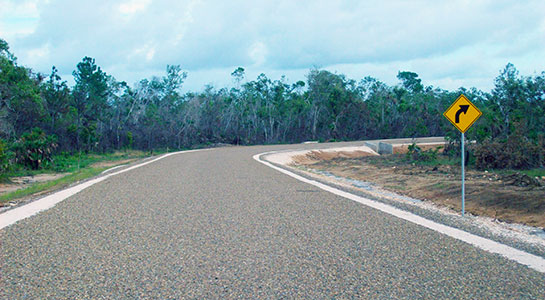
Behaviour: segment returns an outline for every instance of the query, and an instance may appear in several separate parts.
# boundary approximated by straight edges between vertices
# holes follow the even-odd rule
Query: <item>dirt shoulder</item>
[[[69,171],[64,173],[46,173],[38,174],[31,176],[25,176],[11,177],[8,183],[0,183],[0,195],[10,192],[18,190],[27,188],[34,184],[41,183],[49,182],[54,180],[59,179],[67,175],[71,174]],[[89,168],[107,168],[116,166],[123,165],[130,163],[137,159],[125,159],[127,160],[109,161],[99,162],[91,164]]]
[[[439,205],[457,211],[461,211],[461,174],[460,167],[445,165],[430,166],[413,164],[405,160],[403,155],[396,154],[392,155],[376,156],[365,155],[353,157],[349,154],[343,154],[344,157],[327,155],[322,155],[317,151],[313,151],[304,157],[296,159],[294,165],[305,168],[328,172],[336,176],[367,182],[371,182],[386,190]],[[490,217],[502,221],[510,223],[519,223],[537,227],[545,228],[545,180],[541,179],[529,178],[524,175],[503,175],[496,173],[468,169],[466,173],[466,211],[472,214]]]
[[[8,182],[0,183],[0,211],[4,211],[24,204],[46,194],[65,188],[73,183],[83,181],[98,175],[114,167],[120,167],[129,165],[141,159],[141,157],[135,157],[124,159],[109,159],[92,163],[81,169],[72,172],[50,173],[43,173],[27,176],[18,176],[10,177]]]
[[[41,183],[54,180],[61,178],[65,176],[70,173],[42,173],[44,174],[39,174],[32,176],[26,176],[14,177],[10,178],[10,183],[0,183],[0,195],[17,190],[26,188],[36,183]]]

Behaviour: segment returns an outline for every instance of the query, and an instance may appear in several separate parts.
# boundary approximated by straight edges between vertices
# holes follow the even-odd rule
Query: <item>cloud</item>
[[[120,80],[127,80],[137,74],[160,75],[152,72],[164,69],[167,64],[179,64],[189,72],[189,82],[194,73],[201,77],[194,82],[222,82],[212,70],[233,70],[237,65],[262,72],[297,74],[314,66],[333,68],[341,66],[359,75],[367,68],[390,76],[402,68],[414,69],[423,79],[454,84],[467,79],[467,83],[476,82],[475,78],[494,75],[510,60],[522,71],[545,70],[545,2],[538,0],[516,2],[510,1],[427,1],[423,0],[407,1],[342,1],[319,0],[310,2],[281,0],[273,2],[235,0],[231,1],[161,0],[88,1],[56,0],[12,1],[0,0],[0,5],[16,13],[0,13],[0,35],[5,36],[21,62],[43,72],[49,72],[52,65],[57,66],[62,74],[69,74],[84,56],[94,57],[100,66]]]
[[[268,52],[267,48],[265,44],[261,42],[256,42],[251,45],[249,49],[248,54],[252,61],[254,66],[262,66],[266,61],[267,56]]]
[[[20,35],[26,35],[31,34],[35,30],[39,17],[39,11],[37,7],[38,1],[17,1],[17,2],[5,0],[0,0],[0,7],[2,8],[0,11],[0,37],[8,40]]]
[[[144,11],[151,2],[151,0],[132,0],[119,4],[118,9],[121,14],[128,15],[133,15],[138,12]]]

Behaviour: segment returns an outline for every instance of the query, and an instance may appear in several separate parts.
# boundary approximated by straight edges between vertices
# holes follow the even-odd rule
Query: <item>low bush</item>
[[[437,159],[438,153],[441,148],[442,147],[438,147],[435,149],[431,149],[423,151],[419,146],[414,143],[408,147],[408,152],[406,153],[406,157],[408,160],[417,161],[426,161],[424,162],[434,161]]]
[[[1,139],[0,140],[0,180],[1,182],[4,178],[6,173],[10,168],[10,159],[12,155],[12,154],[13,153],[9,152],[7,144]]]
[[[52,158],[53,152],[57,146],[56,141],[56,136],[52,135],[46,135],[44,131],[38,128],[34,128],[31,132],[24,133],[19,140],[14,143],[13,147],[15,154],[15,162],[35,170],[42,168],[46,164],[52,162]]]
[[[511,135],[507,140],[486,140],[474,146],[475,166],[478,169],[520,169],[543,168],[545,164],[545,143],[542,137],[536,142],[530,140],[524,136],[520,135]]]

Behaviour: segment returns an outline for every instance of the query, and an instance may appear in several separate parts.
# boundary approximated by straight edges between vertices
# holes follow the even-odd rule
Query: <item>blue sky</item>
[[[274,80],[285,74],[289,81],[304,80],[310,68],[317,67],[344,74],[356,81],[370,75],[390,84],[397,83],[396,72],[406,70],[418,73],[425,84],[452,90],[462,86],[491,90],[494,79],[508,62],[513,63],[523,75],[535,75],[545,70],[545,1],[469,1],[330,1],[211,1],[107,0],[85,1],[61,0],[0,0],[0,37],[8,42],[19,63],[40,72],[49,73],[53,65],[57,67],[65,80],[72,82],[71,73],[84,56],[94,57],[101,68],[118,80],[132,84],[141,79],[164,75],[166,64],[178,64],[189,73],[183,90],[200,91],[207,84],[221,87],[234,85],[230,74],[238,65],[246,68],[246,79],[253,80],[262,72]]]

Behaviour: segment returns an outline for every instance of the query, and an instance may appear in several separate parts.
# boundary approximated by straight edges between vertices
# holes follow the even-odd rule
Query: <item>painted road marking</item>
[[[358,196],[338,189],[321,183],[317,181],[308,179],[279,167],[259,158],[264,155],[277,153],[282,151],[272,151],[255,155],[252,157],[257,161],[280,172],[292,177],[300,181],[307,183],[334,194],[349,199],[394,216],[430,229],[467,243],[489,252],[502,255],[501,256],[527,266],[541,273],[545,273],[545,259],[541,257],[520,250],[467,232],[462,230],[432,221],[414,214],[383,203]]]
[[[105,180],[110,177],[124,173],[129,171],[152,163],[170,156],[178,154],[209,150],[211,149],[198,149],[196,150],[191,150],[175,152],[166,154],[159,157],[114,173],[108,174],[98,178],[93,179],[50,195],[32,202],[16,208],[12,209],[0,214],[0,230],[20,220],[24,219],[53,207],[58,203],[79,192],[95,184]]]

